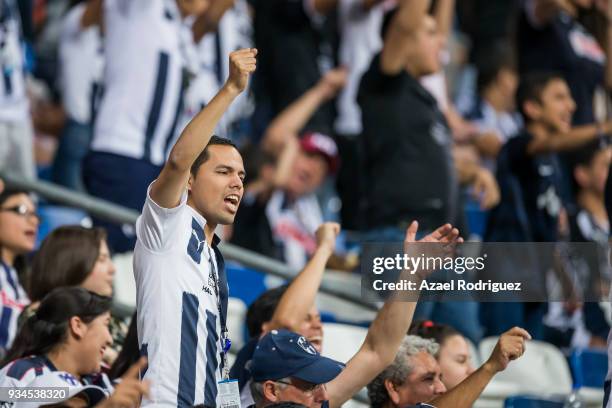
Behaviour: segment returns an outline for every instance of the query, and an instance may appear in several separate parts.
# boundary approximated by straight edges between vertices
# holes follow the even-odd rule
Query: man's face
[[[190,203],[211,225],[225,225],[232,224],[238,209],[243,193],[243,181],[245,174],[242,158],[238,151],[233,146],[223,145],[213,145],[208,147],[209,158],[199,168],[196,176],[191,176],[189,181]]]
[[[319,385],[315,385],[296,378],[290,378],[291,385],[276,383],[276,389],[275,402],[292,402],[300,404],[310,408],[320,408],[323,402],[327,401],[329,398],[326,388],[324,384]]]
[[[304,336],[315,348],[319,353],[322,351],[323,335],[323,329],[321,321],[321,317],[316,307],[312,306],[306,318],[303,322],[299,330],[298,329],[298,334]]]
[[[446,392],[446,389],[441,380],[441,369],[433,356],[426,352],[421,352],[413,356],[409,357],[411,365],[415,367],[402,386],[395,386],[396,391],[390,396],[395,406],[400,407],[408,406],[430,401],[437,396]]]
[[[532,117],[534,121],[541,122],[553,132],[566,133],[571,129],[571,125],[572,117],[576,107],[569,88],[564,80],[558,79],[552,79],[543,90],[540,97],[540,102],[532,102],[534,107]]]
[[[318,154],[313,154],[300,150],[294,162],[290,177],[288,181],[287,190],[289,194],[296,198],[313,192],[322,184],[328,171],[328,165],[324,158]]]
[[[413,41],[409,46],[415,51],[408,54],[408,59],[407,64],[416,67],[416,75],[421,76],[430,75],[441,70],[440,57],[440,53],[442,48],[443,38],[438,31],[436,21],[431,16],[427,15],[423,20],[421,26],[414,36]]]

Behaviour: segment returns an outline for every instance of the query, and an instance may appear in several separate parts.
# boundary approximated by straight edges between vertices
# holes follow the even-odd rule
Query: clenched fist
[[[254,72],[256,68],[256,61],[257,49],[253,48],[243,49],[231,53],[229,57],[229,76],[225,86],[234,93],[240,93],[246,88],[250,74]]]
[[[504,370],[510,362],[519,358],[524,354],[526,346],[526,340],[531,340],[531,335],[525,330],[519,327],[515,327],[501,335],[491,355],[486,364],[496,373]]]
[[[340,231],[340,225],[336,223],[328,222],[319,226],[316,232],[317,248],[326,248],[332,253],[334,252],[336,239]]]

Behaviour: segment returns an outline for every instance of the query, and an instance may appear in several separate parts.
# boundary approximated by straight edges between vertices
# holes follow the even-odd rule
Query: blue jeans
[[[422,301],[418,303],[414,317],[414,321],[421,320],[430,320],[452,326],[473,342],[477,344],[482,338],[483,332],[480,322],[479,315],[479,303],[475,301],[466,300],[464,301],[445,301],[441,302],[427,301]],[[405,235],[405,231],[396,227],[383,227],[367,231],[364,236],[365,242],[374,242],[381,243],[390,242],[403,242]],[[418,240],[430,232],[428,231],[418,233],[417,238]]]
[[[52,180],[56,183],[76,191],[85,192],[85,188],[82,177],[82,162],[88,151],[92,135],[92,127],[88,124],[84,124],[68,119],[63,131],[55,157],[52,168]]]

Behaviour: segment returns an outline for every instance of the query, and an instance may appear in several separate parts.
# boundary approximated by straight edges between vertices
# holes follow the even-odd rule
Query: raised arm
[[[416,307],[416,302],[410,302],[402,301],[391,295],[377,315],[370,327],[363,344],[360,349],[350,361],[340,375],[327,385],[328,392],[330,399],[330,407],[339,407],[373,379],[393,361],[400,345],[408,330]],[[455,243],[462,242],[458,230],[448,224],[439,228],[419,242],[435,242],[447,244],[451,248]],[[404,251],[409,252],[415,241],[418,225],[414,221],[407,230],[404,246]],[[423,271],[409,277],[403,274],[402,278],[411,279],[419,284]]]
[[[300,326],[308,314],[309,311],[314,304],[316,295],[320,286],[323,275],[327,262],[334,251],[336,239],[340,231],[340,226],[336,223],[324,223],[316,230],[317,248],[314,254],[303,270],[296,277],[289,286],[283,295],[275,311],[270,324],[269,329],[284,328],[295,332],[299,331]]]
[[[438,32],[446,39],[447,39],[451,30],[452,26],[455,7],[455,0],[438,0],[434,12],[434,17],[436,21],[438,28]]]
[[[276,155],[279,155],[288,139],[297,137],[304,126],[321,105],[334,97],[339,90],[343,88],[346,82],[348,74],[346,68],[336,68],[326,73],[316,85],[307,91],[298,99],[282,111],[271,123],[267,129],[262,142],[264,149]]]
[[[194,117],[184,130],[171,151],[170,155],[159,176],[151,188],[151,198],[160,206],[164,208],[172,208],[178,205],[188,181],[191,167],[200,153],[204,150],[209,141],[218,122],[234,99],[245,89],[250,74],[255,71],[257,49],[244,49],[230,53],[230,70],[229,77],[225,84],[207,106]]]
[[[525,341],[531,339],[529,333],[523,329],[516,327],[503,334],[502,335],[490,357],[482,366],[468,377],[456,387],[429,403],[438,408],[471,408],[474,403],[491,380],[497,373],[504,370],[511,361],[517,359],[522,356],[525,350]]]
[[[602,135],[608,135],[612,134],[612,121],[608,121],[601,124],[586,125],[574,127],[567,133],[556,134],[546,138],[534,138],[527,147],[527,153],[533,155],[552,152],[562,152],[576,149],[596,139]]]
[[[197,43],[203,38],[205,34],[216,31],[221,20],[225,13],[234,6],[236,0],[213,0],[204,13],[197,17],[192,27],[192,29],[194,40]]]
[[[395,75],[405,68],[406,54],[410,51],[410,42],[414,35],[421,25],[429,7],[430,0],[399,0],[399,8],[394,16],[386,33],[380,61],[382,72],[388,75]]]

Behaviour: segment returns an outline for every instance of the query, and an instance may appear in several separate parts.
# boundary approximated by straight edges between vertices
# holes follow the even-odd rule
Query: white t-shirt
[[[29,120],[29,104],[27,99],[24,73],[25,67],[25,60],[21,43],[21,28],[20,17],[17,9],[15,0],[3,0],[4,6],[0,14],[0,122],[21,122]]]
[[[381,34],[382,23],[385,12],[393,0],[380,3],[369,10],[364,10],[362,4],[364,0],[339,0],[339,21],[341,29],[341,39],[339,51],[339,63],[349,68],[349,74],[346,86],[339,95],[337,104],[338,114],[335,124],[335,129],[339,134],[352,135],[358,134],[362,132],[361,112],[357,100],[357,94],[362,76],[368,69],[375,54],[381,50],[383,44]]]
[[[63,20],[59,46],[60,68],[60,82],[63,104],[68,116],[79,123],[87,124],[91,121],[96,97],[99,93],[103,74],[104,59],[101,36],[99,27],[93,26],[83,29],[80,24],[86,7],[84,2],[72,8]]]
[[[237,0],[232,8],[226,11],[220,21],[216,32],[205,35],[198,44],[199,68],[197,76],[190,85],[185,95],[185,108],[179,131],[175,134],[175,138],[179,137],[180,132],[199,111],[210,102],[224,84],[229,74],[229,53],[240,49],[253,47],[253,30],[252,21],[246,0]],[[231,138],[231,126],[238,120],[249,116],[254,111],[254,102],[248,90],[239,95],[224,114],[215,130],[215,134],[222,137]]]
[[[187,22],[182,20],[175,0],[106,0],[104,4],[105,40],[104,95],[96,118],[92,151],[112,153],[136,159],[143,159],[156,165],[163,165],[178,122],[184,85],[187,77],[184,68],[189,65],[194,45],[192,34]]]
[[[223,259],[216,248],[218,238],[213,239],[213,249],[206,242],[204,234],[205,219],[186,203],[188,194],[183,195],[180,205],[170,209],[161,208],[153,201],[148,193],[142,214],[136,224],[137,241],[134,254],[134,271],[137,288],[137,327],[141,354],[148,356],[148,367],[143,377],[151,382],[150,399],[143,400],[143,406],[158,406],[189,407],[200,404],[216,407],[217,385],[222,376],[221,319],[219,313],[219,302],[223,311],[223,316],[227,316],[227,303],[228,289],[224,269]],[[218,287],[220,295],[216,296]]]

